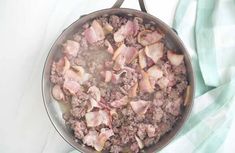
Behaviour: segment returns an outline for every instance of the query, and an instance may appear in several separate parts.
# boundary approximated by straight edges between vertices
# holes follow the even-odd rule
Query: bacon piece
[[[137,95],[138,83],[136,82],[134,86],[132,86],[128,92],[128,96],[132,98],[136,97]]]
[[[146,67],[147,65],[146,55],[145,54],[144,49],[141,49],[139,52],[138,56],[139,58],[139,64],[141,68],[142,69]]]
[[[111,78],[112,83],[117,84],[119,79],[121,76],[122,75],[127,73],[127,70],[122,70],[117,74],[113,74],[112,76],[112,80]]]
[[[63,92],[60,86],[59,85],[55,85],[52,89],[52,94],[55,99],[61,101],[59,100],[64,100],[65,97]]]
[[[91,98],[89,100],[89,104],[87,110],[87,112],[89,112],[93,110],[95,108],[101,108],[100,104],[99,106],[99,101],[98,103],[95,99]]]
[[[163,34],[162,36],[159,32],[155,31],[154,32],[149,30],[143,30],[145,31],[141,31],[138,35],[137,39],[140,44],[144,46],[150,45],[157,42],[161,39],[163,38]]]
[[[132,35],[133,35],[135,31],[133,22],[132,21],[128,21],[125,25],[121,26],[121,27],[118,31],[114,33],[114,38],[115,42],[122,42],[127,36]]]
[[[76,71],[77,75],[80,75],[78,76],[83,77],[85,73],[85,71],[83,67],[81,66],[75,65],[71,67]]]
[[[69,68],[70,70],[70,63],[66,56],[62,57],[64,58],[59,59],[59,61],[55,63],[55,67],[56,65],[55,69],[57,73],[64,74]]]
[[[138,54],[138,50],[136,48],[132,47],[125,47],[127,46],[123,43],[115,52],[112,58],[114,60],[115,60],[114,70],[119,70],[123,68],[125,64],[129,64],[136,58]]]
[[[69,40],[68,40],[62,45],[63,47],[63,53],[67,55],[71,55],[70,56],[76,57],[80,47],[79,43],[75,41]]]
[[[98,126],[102,124],[104,124],[108,126],[109,126],[111,122],[110,119],[108,112],[107,112],[103,110],[98,110],[100,111],[90,112],[86,113],[85,118],[86,118],[86,122],[88,127],[94,127]]]
[[[128,104],[128,98],[129,97],[126,96],[122,97],[122,98],[111,102],[110,105],[113,107],[118,108],[122,108],[120,107],[124,106]]]
[[[106,37],[105,36],[102,26],[95,20],[94,20],[91,25],[91,27],[86,29],[85,32],[85,37],[87,41],[91,44],[98,41],[102,40]]]
[[[105,81],[106,83],[111,81],[112,79],[112,72],[110,71],[105,71]]]
[[[151,84],[150,81],[148,73],[144,72],[146,71],[141,70],[142,78],[139,83],[139,87],[141,92],[145,92],[152,93],[154,90],[154,85]]]
[[[116,59],[120,54],[122,52],[126,50],[126,46],[123,42],[117,49],[114,53],[112,59],[112,60],[116,60]]]
[[[112,32],[113,31],[113,27],[108,23],[106,22],[103,26],[103,30],[105,34],[106,35]]]
[[[107,52],[111,54],[115,53],[114,52],[114,50],[112,46],[108,40],[105,40],[104,44],[107,48]]]
[[[75,81],[71,80],[65,80],[63,86],[64,89],[68,90],[71,94],[75,95],[79,90],[80,92],[81,87],[80,84]]]
[[[161,79],[157,81],[157,84],[161,87],[159,88],[164,89],[169,85],[169,81],[170,82],[168,78],[164,77],[162,78]]]
[[[64,77],[65,80],[70,80],[75,81],[80,83],[78,84],[83,84],[83,82],[87,81],[89,79],[90,75],[87,73],[85,73],[83,69],[80,69],[80,71],[76,71],[76,73],[74,70],[70,69],[66,71],[63,77]]]
[[[81,76],[80,76],[74,71],[70,69],[66,71],[64,75],[64,79],[66,80],[70,80],[78,82],[81,82],[82,79]]]
[[[143,149],[144,148],[144,144],[143,143],[140,139],[141,138],[138,138],[135,134],[135,138],[138,145],[140,149]]]
[[[89,104],[88,110],[86,111],[90,112],[94,108],[96,107],[97,108],[101,108],[101,107],[99,103],[101,99],[101,94],[99,88],[96,87],[96,86],[92,86],[88,89],[87,93],[91,96],[89,100],[90,103]]]
[[[113,130],[104,128],[103,129],[102,127],[100,135],[99,133],[98,135],[98,132],[94,130],[90,130],[88,134],[84,137],[83,142],[83,143],[89,145],[87,146],[91,146],[94,147],[96,151],[102,151],[105,143],[110,137],[114,135]]]
[[[184,58],[184,56],[182,55],[176,54],[175,52],[171,51],[167,51],[167,57],[171,64],[175,66],[177,66],[181,64]]]
[[[130,104],[134,112],[139,115],[144,115],[148,109],[150,104],[150,101],[138,100],[136,101],[131,101]]]
[[[155,127],[153,125],[149,124],[147,125],[146,126],[146,130],[149,138],[150,137],[154,137],[155,135]]]
[[[126,59],[124,55],[121,54],[116,58],[115,63],[113,67],[113,70],[118,71],[122,69],[123,69],[124,65],[126,61]]]
[[[118,118],[118,114],[116,110],[117,109],[111,109],[110,112],[110,114],[112,117],[117,119]]]
[[[147,72],[149,76],[155,78],[153,79],[158,79],[162,77],[163,75],[163,74],[162,70],[158,67],[154,65],[155,66],[150,67],[147,71]]]
[[[95,146],[95,149],[98,151],[102,151],[106,141],[112,136],[114,135],[113,130],[111,129],[102,128],[101,131],[101,132],[98,137],[98,141]]]
[[[146,55],[147,56],[152,59],[154,63],[157,63],[158,59],[160,59],[163,55],[164,44],[159,42],[160,43],[156,43],[145,47],[145,51]]]
[[[99,88],[95,87],[97,86],[92,86],[88,89],[87,93],[89,93],[93,99],[97,101],[98,103],[101,99],[101,94]]]
[[[94,130],[90,130],[86,136],[84,137],[83,142],[83,143],[89,145],[87,146],[91,146],[94,147],[97,142],[98,136],[98,132]]]
[[[138,55],[138,50],[134,47],[127,47],[126,51],[123,53],[126,59],[126,64],[130,64]]]

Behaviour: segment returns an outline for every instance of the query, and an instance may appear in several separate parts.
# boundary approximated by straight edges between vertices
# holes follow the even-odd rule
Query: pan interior
[[[51,66],[53,61],[58,59],[61,55],[60,50],[61,44],[66,40],[71,38],[73,34],[77,32],[84,24],[95,18],[105,15],[117,15],[122,16],[131,15],[139,17],[144,19],[144,21],[150,22],[154,22],[155,25],[165,33],[167,42],[166,44],[169,49],[173,49],[185,55],[185,60],[188,76],[189,85],[191,86],[189,102],[187,106],[183,109],[183,115],[181,119],[177,121],[177,122],[173,129],[168,133],[163,136],[157,144],[152,146],[145,149],[144,152],[149,153],[153,152],[158,151],[168,144],[179,131],[181,127],[182,127],[190,112],[193,104],[194,88],[194,82],[192,66],[190,60],[189,56],[184,46],[179,38],[172,29],[160,20],[153,16],[143,12],[131,9],[121,8],[116,9],[111,9],[101,10],[87,15],[79,19],[73,23],[66,29],[62,33],[57,39],[53,45],[49,53],[45,63],[44,68],[42,82],[42,90],[44,102],[48,115],[51,121],[60,135],[71,145],[78,150],[82,152],[91,153],[95,151],[92,148],[84,146],[81,142],[74,142],[74,136],[72,132],[69,128],[65,126],[62,116],[63,111],[67,109],[66,108],[53,99],[51,92],[52,84],[50,81],[50,72]]]

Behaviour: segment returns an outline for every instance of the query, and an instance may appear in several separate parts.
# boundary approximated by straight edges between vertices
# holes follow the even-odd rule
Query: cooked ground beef
[[[68,40],[61,46],[63,55],[60,59],[53,62],[51,69],[51,81],[54,85],[52,90],[52,94],[56,100],[69,104],[69,111],[64,113],[63,117],[67,126],[73,130],[76,142],[85,144],[92,147],[98,151],[106,151],[116,153],[127,151],[136,153],[141,151],[144,147],[148,147],[158,142],[161,137],[173,128],[174,125],[180,117],[182,113],[183,95],[188,85],[186,69],[183,58],[185,57],[177,53],[171,49],[166,48],[164,41],[164,34],[152,23],[145,23],[144,20],[138,17],[123,17],[112,15],[95,19],[85,25],[75,33],[72,40]]]

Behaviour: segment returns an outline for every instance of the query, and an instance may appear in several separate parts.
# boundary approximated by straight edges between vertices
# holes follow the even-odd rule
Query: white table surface
[[[0,0],[0,68],[1,72],[0,79],[0,95],[1,99],[0,116],[1,121],[0,128],[0,153],[66,153],[73,150],[59,135],[49,121],[43,103],[41,93],[41,82],[42,68],[47,54],[52,44],[61,32],[65,28],[82,15],[96,10],[109,7],[113,4],[115,0]],[[146,0],[148,7],[150,13],[156,16],[171,26],[176,5],[179,0]],[[137,0],[129,0],[125,2],[123,7],[127,7],[139,9]]]

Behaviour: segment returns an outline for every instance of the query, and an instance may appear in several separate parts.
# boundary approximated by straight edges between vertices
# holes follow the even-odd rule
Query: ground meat
[[[167,56],[167,51],[172,49],[166,47],[164,36],[158,43],[163,43],[164,47],[163,51],[163,56],[157,61],[153,61],[151,57],[144,54],[146,64],[144,68],[140,66],[140,60],[138,55],[140,50],[146,47],[137,38],[141,30],[147,30],[156,31],[160,34],[162,33],[154,23],[145,22],[142,18],[131,16],[126,17],[125,16],[111,15],[97,18],[86,24],[76,33],[70,39],[79,46],[79,50],[66,46],[68,50],[75,52],[74,56],[68,55],[62,52],[63,56],[59,60],[53,61],[51,68],[51,74],[50,79],[54,86],[59,87],[62,95],[59,99],[67,105],[68,110],[62,114],[66,125],[73,131],[76,143],[83,143],[94,148],[93,142],[105,144],[101,151],[117,153],[122,152],[142,152],[136,140],[141,140],[145,148],[157,143],[161,137],[172,129],[177,121],[181,118],[183,103],[183,96],[188,84],[186,67],[183,60],[178,66],[172,65]],[[106,47],[104,41],[108,41],[113,49],[107,51],[107,45]],[[108,23],[112,30],[103,30]],[[69,77],[65,77],[66,72],[72,72]],[[99,142],[104,138],[108,137],[105,142]],[[155,77],[158,73],[162,73],[159,77]],[[95,89],[91,94],[89,89]],[[149,69],[153,67],[153,74]],[[149,42],[147,37],[145,41]],[[154,71],[157,66],[157,72]],[[126,26],[126,28],[119,29]],[[141,83],[143,80],[145,84]]]
[[[137,143],[133,143],[130,148],[130,150],[134,153],[138,153],[140,149],[139,148],[138,144]]]
[[[111,146],[110,152],[113,153],[118,153],[122,152],[123,148],[117,145],[112,145],[114,146]]]
[[[164,113],[162,109],[160,108],[156,108],[153,114],[153,122],[157,123],[160,122],[163,116],[163,112]]]
[[[119,27],[120,23],[120,18],[118,16],[114,15],[112,15],[111,17],[110,15],[109,21],[113,28],[117,29]]]
[[[73,109],[70,111],[70,112],[72,116],[79,119],[85,116],[86,112],[86,108],[84,107],[77,107]]]
[[[128,144],[126,143],[135,141],[135,134],[137,130],[138,129],[134,127],[130,125],[131,126],[122,126],[120,129],[120,134],[119,134],[121,137],[121,143],[124,144]]]
[[[84,38],[82,38],[80,44],[82,49],[84,50],[88,49],[88,43],[86,39]]]
[[[146,137],[147,133],[146,132],[146,128],[144,124],[139,124],[138,127],[137,136],[142,140]]]
[[[148,138],[144,139],[144,146],[149,147],[147,146],[151,146],[154,142],[155,138]]]
[[[84,122],[81,122],[77,121],[76,123],[75,121],[74,129],[74,133],[76,138],[81,139],[85,136],[88,132],[86,125]]]
[[[81,33],[77,33],[73,35],[73,39],[78,42],[80,42],[82,38],[80,34]]]
[[[64,81],[63,77],[61,77],[55,74],[52,74],[50,77],[51,82],[55,84],[62,85]]]

